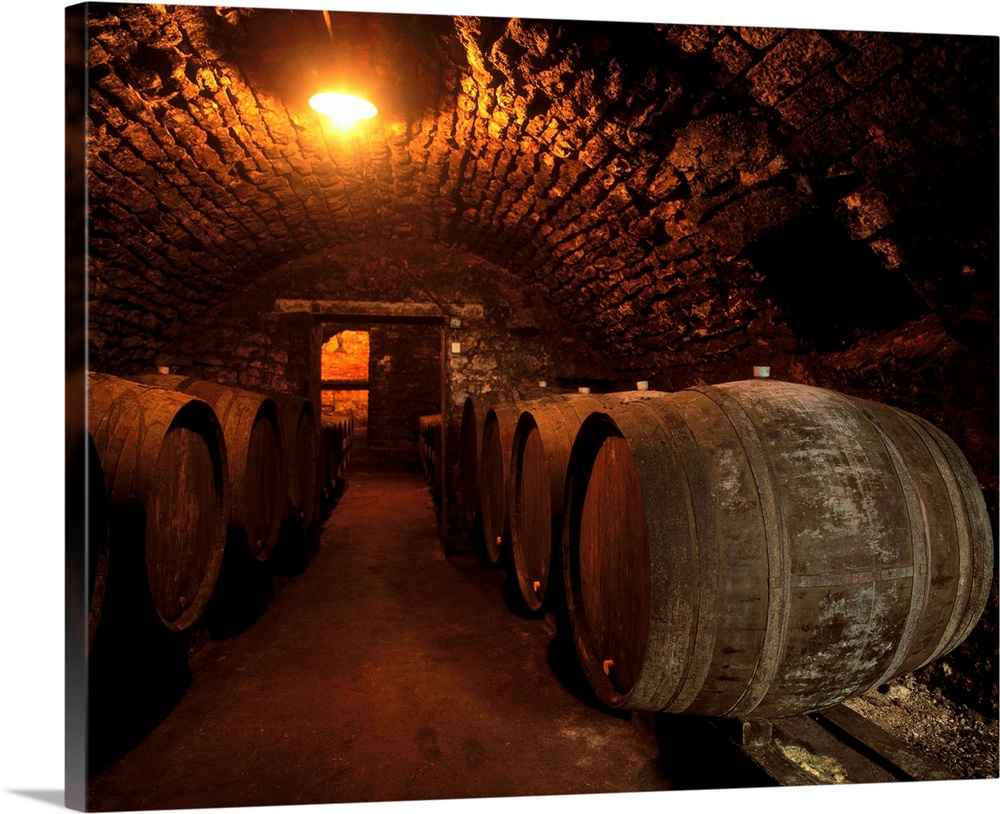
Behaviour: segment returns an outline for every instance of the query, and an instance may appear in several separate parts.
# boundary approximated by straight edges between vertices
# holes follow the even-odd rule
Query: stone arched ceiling
[[[986,37],[348,13],[278,9],[92,4],[86,43],[89,77],[87,154],[91,355],[143,359],[179,325],[193,320],[257,277],[306,254],[367,241],[430,240],[460,247],[501,266],[544,294],[595,348],[623,367],[653,369],[753,344],[773,323],[785,326],[810,348],[841,349],[866,332],[883,332],[932,313],[961,341],[996,340],[997,192],[997,39]],[[307,107],[307,97],[327,79],[345,79],[377,101],[381,115],[353,136],[334,133]]]

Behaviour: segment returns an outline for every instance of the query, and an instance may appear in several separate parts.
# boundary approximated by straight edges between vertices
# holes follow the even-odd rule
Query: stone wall
[[[321,376],[323,380],[359,381],[363,382],[369,379],[370,338],[367,331],[359,330],[345,330],[335,334],[323,343],[321,354]]]

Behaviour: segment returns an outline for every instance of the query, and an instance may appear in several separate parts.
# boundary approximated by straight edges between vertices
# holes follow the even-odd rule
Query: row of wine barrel
[[[106,492],[112,539],[110,555],[113,559],[116,546],[143,546],[150,602],[164,625],[175,632],[189,628],[203,614],[219,574],[227,539],[240,541],[256,561],[267,562],[277,543],[283,520],[304,529],[319,521],[317,428],[310,402],[290,396],[267,395],[182,376],[156,375],[125,378],[92,372],[88,374],[88,428]],[[129,539],[115,540],[114,528],[127,529]]]
[[[355,423],[353,412],[323,412],[322,417],[321,435],[322,461],[323,499],[327,508],[332,504],[337,490],[338,483],[351,460]]]
[[[780,717],[827,708],[928,663],[957,647],[977,624],[985,606],[993,568],[993,540],[982,492],[965,457],[951,439],[927,422],[902,410],[819,388],[770,380],[749,380],[678,391],[523,399],[492,395],[493,404],[466,405],[468,415],[483,414],[480,429],[463,427],[463,439],[480,433],[476,507],[486,550],[495,563],[509,538],[509,561],[528,607],[539,608],[554,584],[589,683],[603,703],[612,708],[731,717]],[[463,467],[465,486],[474,477]]]
[[[580,394],[538,389],[519,395],[510,391],[495,391],[466,397],[462,421],[462,491],[468,525],[485,558],[492,565],[500,564],[507,549],[524,601],[532,612],[543,608],[551,582],[553,543],[561,535],[563,495],[566,468],[575,435],[586,417],[612,403],[653,398],[660,394],[644,390],[603,395]]]
[[[540,387],[523,390],[513,389],[494,390],[479,394],[470,394],[465,399],[461,421],[460,456],[461,486],[460,497],[467,527],[478,536],[481,528],[480,484],[482,452],[485,420],[489,410],[497,406],[540,400],[552,400],[572,395],[567,391]]]
[[[429,487],[435,504],[439,505],[442,499],[443,483],[443,470],[442,443],[443,421],[441,414],[419,416],[418,439],[419,455],[424,476]]]

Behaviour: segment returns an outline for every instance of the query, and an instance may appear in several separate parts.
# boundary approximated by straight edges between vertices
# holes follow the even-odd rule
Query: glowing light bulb
[[[350,129],[358,121],[374,117],[378,112],[376,107],[365,99],[348,94],[328,92],[314,95],[309,101],[311,108],[329,117],[336,126],[342,129]]]

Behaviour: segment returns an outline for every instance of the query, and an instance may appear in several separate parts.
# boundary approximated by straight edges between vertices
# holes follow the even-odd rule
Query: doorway
[[[324,341],[321,350],[321,411],[325,416],[345,412],[351,413],[354,418],[355,433],[364,437],[367,431],[369,399],[370,334],[368,330],[341,330]]]
[[[330,315],[320,319],[320,406],[324,417],[347,412],[354,417],[353,460],[366,471],[425,473],[423,431],[427,417],[438,416],[442,423],[446,403],[445,328],[442,317],[358,315]],[[439,468],[434,483],[429,483],[441,529],[443,546],[447,538],[444,487],[444,431],[439,434],[435,453]]]

